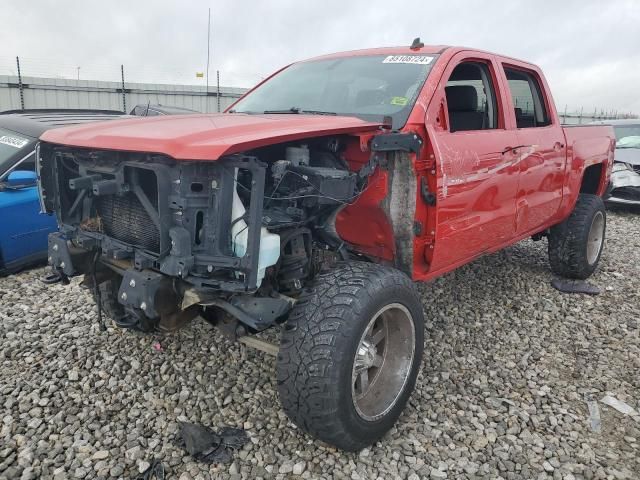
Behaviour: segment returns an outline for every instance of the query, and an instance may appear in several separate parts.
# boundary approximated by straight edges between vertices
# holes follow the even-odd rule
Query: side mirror
[[[37,176],[36,172],[32,171],[22,170],[14,170],[8,175],[7,179],[7,183],[9,187],[17,188],[22,187],[28,187],[35,186],[37,182]]]

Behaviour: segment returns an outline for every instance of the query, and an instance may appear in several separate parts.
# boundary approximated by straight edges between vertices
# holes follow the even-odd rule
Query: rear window
[[[551,123],[549,115],[546,109],[541,87],[536,77],[531,73],[516,69],[505,67],[505,71],[512,99],[517,128],[531,128],[547,126]]]
[[[34,140],[30,137],[19,134],[10,130],[0,128],[0,176],[2,176],[10,167],[27,154],[29,149],[33,147]]]

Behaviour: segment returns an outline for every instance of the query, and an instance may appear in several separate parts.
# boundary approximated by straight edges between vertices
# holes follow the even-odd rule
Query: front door
[[[518,139],[514,130],[508,129],[505,122],[503,97],[492,57],[473,54],[474,58],[465,58],[461,55],[453,58],[443,75],[446,124],[432,132],[431,137],[436,158],[436,171],[438,188],[437,227],[430,270],[435,271],[463,263],[475,256],[511,239],[515,232],[515,197],[518,183],[517,146]]]

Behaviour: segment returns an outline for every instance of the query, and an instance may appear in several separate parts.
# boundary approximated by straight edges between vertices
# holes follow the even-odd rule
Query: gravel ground
[[[414,395],[396,427],[379,443],[357,454],[346,454],[311,440],[292,426],[278,406],[273,358],[254,350],[243,352],[200,321],[169,337],[150,337],[110,328],[104,333],[98,332],[95,309],[87,293],[76,285],[46,287],[38,281],[42,268],[0,280],[0,478],[135,478],[141,465],[156,456],[168,467],[168,478],[187,479],[280,477],[373,479],[378,478],[476,478],[571,479],[640,478],[640,421],[600,404],[602,431],[595,434],[589,425],[586,399],[600,399],[607,391],[640,411],[640,347],[638,309],[640,298],[640,216],[621,212],[610,215],[607,246],[599,271],[591,280],[604,290],[598,297],[562,294],[551,288],[545,242],[528,241],[477,261],[430,284],[420,285],[428,324],[424,364]],[[245,427],[252,441],[235,455],[232,465],[210,466],[196,463],[175,445],[178,420],[198,421],[215,428],[225,425]],[[162,351],[152,348],[159,340]]]

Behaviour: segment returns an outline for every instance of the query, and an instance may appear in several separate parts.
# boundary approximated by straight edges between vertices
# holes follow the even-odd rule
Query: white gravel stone
[[[446,479],[448,476],[447,472],[442,471],[434,468],[432,468],[430,474],[430,478],[433,479]]]
[[[287,461],[281,465],[280,466],[278,470],[279,474],[287,474],[292,473],[293,469],[293,467],[292,463]]]
[[[293,475],[300,475],[304,472],[306,467],[306,463],[305,461],[301,461],[294,464],[292,471]]]
[[[138,472],[141,473],[145,472],[150,466],[150,463],[146,461],[143,460],[138,462]]]
[[[100,451],[96,451],[92,456],[92,459],[95,460],[103,460],[109,457],[109,452],[106,450],[98,450]]]

